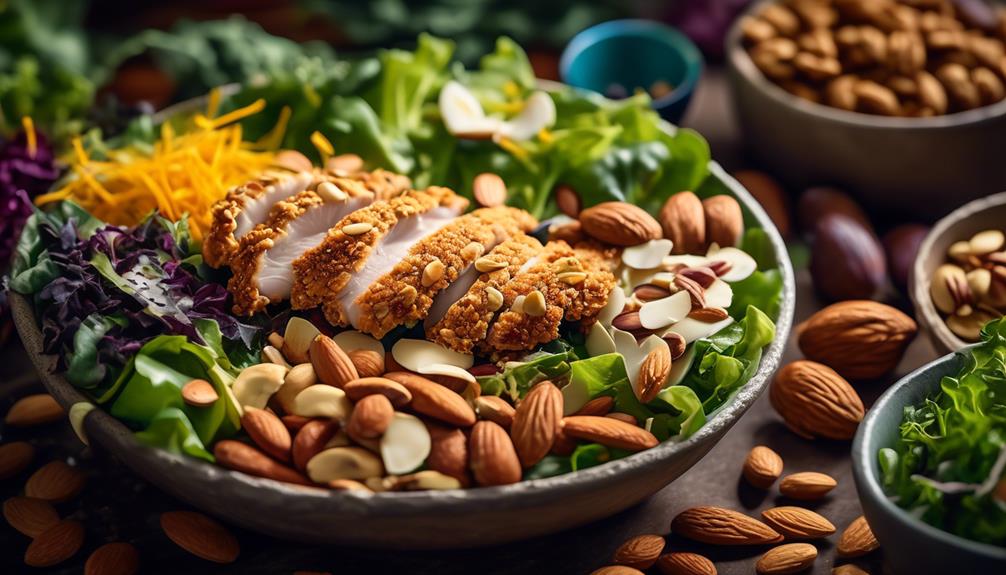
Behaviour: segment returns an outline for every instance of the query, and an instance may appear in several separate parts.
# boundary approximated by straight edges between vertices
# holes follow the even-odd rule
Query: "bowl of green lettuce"
[[[1001,573],[1006,566],[1006,370],[1006,321],[998,320],[985,325],[981,342],[939,359],[905,376],[877,400],[860,426],[853,447],[854,475],[866,518],[885,551],[885,559],[896,573]]]

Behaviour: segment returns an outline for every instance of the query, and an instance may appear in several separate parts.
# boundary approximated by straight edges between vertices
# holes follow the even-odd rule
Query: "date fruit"
[[[896,287],[903,292],[907,291],[909,273],[913,265],[922,242],[929,231],[929,227],[921,224],[904,224],[891,229],[885,234],[882,241],[886,256],[890,275]]]

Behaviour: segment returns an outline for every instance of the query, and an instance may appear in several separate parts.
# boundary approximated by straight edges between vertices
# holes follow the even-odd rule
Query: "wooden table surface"
[[[340,574],[407,573],[419,575],[540,573],[582,575],[608,563],[613,551],[629,536],[646,533],[668,534],[671,519],[679,510],[698,505],[720,505],[757,516],[760,510],[787,502],[780,500],[776,489],[766,492],[750,488],[740,478],[741,465],[748,450],[759,443],[770,446],[784,458],[787,473],[808,470],[825,472],[838,479],[838,487],[814,508],[841,529],[861,513],[851,474],[849,442],[803,440],[786,430],[764,395],[701,462],[645,503],[605,520],[549,537],[485,549],[444,552],[386,552],[336,547],[319,547],[273,540],[254,533],[235,529],[243,548],[239,560],[231,566],[217,566],[193,557],[171,544],[157,526],[159,512],[185,507],[129,472],[108,455],[81,447],[65,423],[24,432],[0,431],[0,441],[29,438],[40,448],[37,464],[56,457],[76,457],[90,474],[87,488],[79,499],[59,507],[61,514],[82,520],[88,529],[84,550],[53,573],[80,573],[87,554],[105,541],[130,540],[140,549],[144,573],[291,573],[297,570],[319,570]],[[710,140],[715,158],[729,168],[744,166],[739,134],[731,116],[723,75],[714,68],[705,77],[684,124],[697,129]],[[5,411],[15,397],[32,388],[34,378],[28,361],[15,342],[0,353],[0,412]],[[754,573],[754,564],[765,548],[720,548],[698,545],[670,535],[666,550],[697,550],[715,561],[720,574]],[[896,373],[883,380],[857,388],[867,406],[897,377],[934,358],[936,353],[921,334],[910,348]],[[27,569],[21,561],[28,539],[0,521],[0,573],[21,573]],[[797,324],[822,306],[813,295],[809,275],[802,269],[798,271]],[[820,552],[812,573],[829,574],[834,561],[838,534],[816,543]],[[20,493],[23,477],[0,482],[0,495],[3,499]],[[857,563],[874,574],[881,573],[882,553],[877,553]],[[801,357],[791,336],[784,362]],[[444,531],[441,536],[449,540],[453,534]]]

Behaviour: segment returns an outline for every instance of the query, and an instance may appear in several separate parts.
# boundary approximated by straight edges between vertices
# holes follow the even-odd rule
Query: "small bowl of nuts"
[[[1006,192],[970,202],[951,213],[936,224],[921,245],[912,270],[910,294],[915,306],[917,318],[926,328],[934,345],[940,353],[952,352],[978,340],[983,325],[1002,316],[1006,309]]]
[[[983,1],[923,0],[773,0],[757,2],[736,22],[727,39],[727,53],[736,110],[752,154],[795,187],[824,184],[838,185],[853,192],[869,209],[927,218],[937,218],[964,201],[1006,189],[1006,171],[999,169],[1001,137],[1006,128],[1006,10],[1002,5]]]

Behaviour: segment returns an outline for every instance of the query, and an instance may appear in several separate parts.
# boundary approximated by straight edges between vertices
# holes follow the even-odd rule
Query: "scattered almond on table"
[[[774,450],[762,445],[752,448],[745,460],[743,468],[743,475],[749,484],[760,489],[768,489],[782,474],[784,464],[782,459]]]
[[[756,565],[757,572],[762,575],[783,575],[797,573],[810,567],[817,557],[817,549],[813,545],[805,543],[791,543],[775,547],[766,552],[758,561]]]
[[[200,513],[189,511],[169,511],[161,514],[160,525],[166,536],[184,550],[203,559],[222,564],[233,563],[240,553],[240,546],[233,534],[218,522]]]
[[[665,546],[664,538],[660,535],[649,534],[634,537],[625,542],[615,551],[613,559],[614,563],[642,570],[652,567],[660,556]]]

